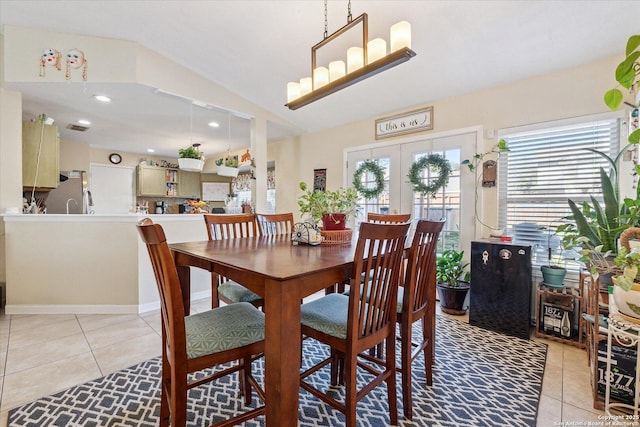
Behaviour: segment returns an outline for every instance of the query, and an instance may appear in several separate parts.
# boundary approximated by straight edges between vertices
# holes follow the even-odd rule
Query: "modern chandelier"
[[[368,16],[365,12],[353,21],[351,11],[351,1],[348,2],[347,24],[328,36],[327,15],[327,0],[324,3],[325,21],[324,39],[311,48],[311,67],[312,77],[306,77],[297,82],[288,82],[287,87],[287,102],[285,106],[292,110],[297,109],[367,78],[407,61],[417,54],[411,49],[411,24],[405,20],[390,26],[390,52],[387,54],[387,44],[384,39],[378,38],[368,41]],[[362,46],[350,47],[346,53],[347,59],[346,68],[343,60],[330,61],[327,67],[316,65],[316,51],[329,43],[362,22]]]

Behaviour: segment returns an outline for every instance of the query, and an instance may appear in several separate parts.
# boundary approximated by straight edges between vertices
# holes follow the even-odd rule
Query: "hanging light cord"
[[[351,0],[349,0],[348,3],[348,10],[347,21],[348,23],[352,22],[351,2]]]

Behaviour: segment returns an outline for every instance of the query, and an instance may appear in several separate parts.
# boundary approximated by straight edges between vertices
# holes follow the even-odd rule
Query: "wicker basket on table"
[[[321,245],[334,245],[347,244],[351,242],[352,238],[352,229],[347,228],[343,230],[328,230],[320,229],[320,232],[323,238]]]

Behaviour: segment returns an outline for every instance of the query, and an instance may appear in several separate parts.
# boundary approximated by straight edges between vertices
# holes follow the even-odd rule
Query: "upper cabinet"
[[[167,186],[166,175],[167,169],[153,166],[138,166],[137,187],[137,192],[138,196],[152,196],[167,197]]]
[[[200,173],[196,172],[188,172],[180,170],[153,166],[144,166],[140,165],[138,168],[137,191],[137,196],[164,197],[200,198]]]
[[[201,198],[201,187],[200,172],[189,172],[180,170],[178,174],[178,197],[197,199]]]
[[[42,190],[49,190],[57,187],[59,183],[59,137],[58,128],[53,125],[47,125],[38,121],[39,122],[23,122],[22,127],[23,148],[22,153],[22,172],[23,186],[30,188],[35,187]]]

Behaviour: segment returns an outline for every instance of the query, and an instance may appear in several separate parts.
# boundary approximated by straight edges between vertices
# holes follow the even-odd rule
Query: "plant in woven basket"
[[[621,236],[621,246],[614,260],[615,266],[619,269],[613,279],[613,287],[612,292],[615,303],[620,313],[635,318],[640,318],[640,247],[635,244],[631,248],[632,240],[640,237],[640,228],[633,227],[626,230]]]

